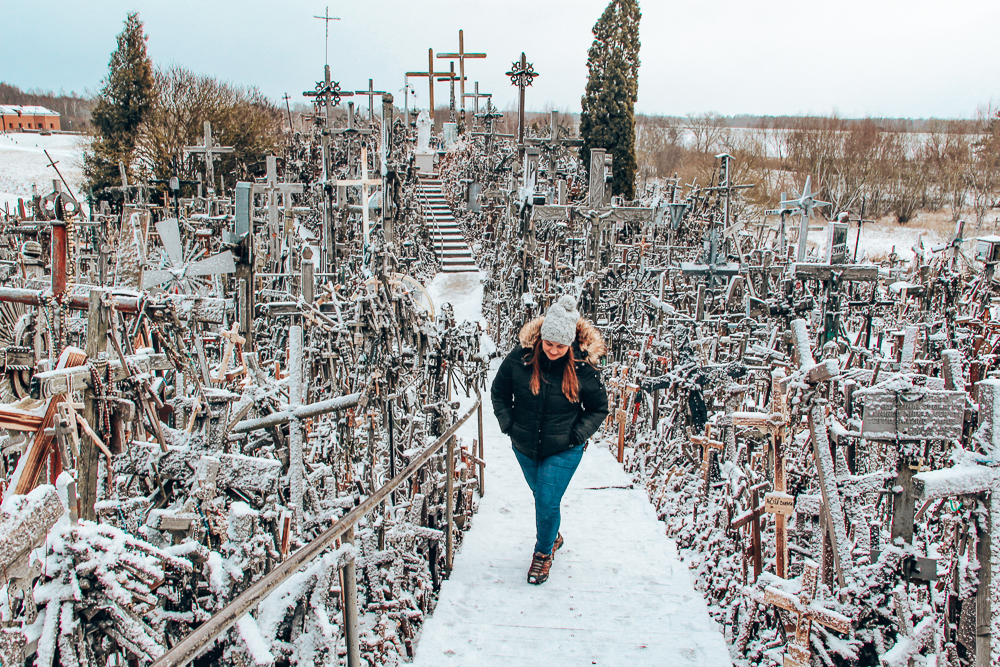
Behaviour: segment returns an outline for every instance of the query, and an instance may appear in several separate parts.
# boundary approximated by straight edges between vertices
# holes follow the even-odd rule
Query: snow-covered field
[[[38,188],[38,192],[44,194],[52,191],[52,180],[58,177],[45,155],[47,151],[70,186],[75,196],[85,201],[85,197],[82,191],[83,175],[83,151],[89,138],[79,135],[57,134],[46,136],[30,133],[0,133],[0,210],[6,205],[12,209],[20,198],[31,198],[33,186]]]

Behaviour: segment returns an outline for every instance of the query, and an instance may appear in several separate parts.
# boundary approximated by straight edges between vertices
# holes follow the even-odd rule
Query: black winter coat
[[[530,391],[532,349],[519,345],[504,359],[495,377],[491,390],[492,403],[502,432],[510,436],[516,449],[533,460],[540,460],[586,442],[599,428],[609,413],[607,394],[601,382],[600,372],[589,363],[579,360],[588,356],[574,343],[574,354],[579,385],[579,402],[571,403],[562,392],[562,374],[569,355],[552,362],[543,354],[540,365],[542,372],[539,394],[535,395]]]

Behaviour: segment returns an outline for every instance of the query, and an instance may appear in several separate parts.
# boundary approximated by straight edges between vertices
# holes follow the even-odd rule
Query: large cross
[[[362,146],[361,153],[361,179],[342,180],[338,180],[336,185],[353,186],[360,186],[362,193],[362,207],[363,230],[364,246],[367,250],[369,243],[369,186],[382,184],[381,179],[369,179],[367,165],[367,147]]]
[[[436,77],[445,76],[451,77],[451,72],[434,72],[434,54],[433,49],[428,48],[428,70],[425,72],[407,72],[405,77],[427,77],[429,86],[429,111],[430,119],[433,124],[435,111],[434,108],[434,85]]]
[[[519,161],[523,159],[524,149],[525,111],[525,87],[532,85],[533,79],[540,75],[533,68],[532,64],[527,62],[525,53],[522,52],[520,60],[513,62],[511,70],[506,73],[511,79],[512,85],[519,87],[519,114],[518,137]]]
[[[253,194],[267,194],[269,251],[274,259],[278,255],[279,219],[278,194],[282,197],[285,210],[290,209],[290,194],[300,194],[304,192],[303,185],[298,183],[279,183],[277,179],[277,156],[267,156],[266,160],[267,164],[266,178],[264,183],[254,183],[253,188]]]
[[[183,148],[185,156],[189,154],[203,154],[205,162],[205,172],[209,195],[214,194],[214,161],[219,155],[234,153],[234,147],[220,146],[213,140],[211,122],[207,120],[204,123],[204,145],[200,146],[188,146]]]
[[[449,113],[450,113],[449,122],[456,122],[455,112],[456,110],[455,81],[458,77],[455,72],[454,67],[454,62],[451,62],[449,72],[445,75],[437,77],[437,81],[449,81],[450,85],[450,92]]]
[[[465,110],[465,97],[466,97],[464,85],[466,79],[465,74],[464,63],[465,59],[485,59],[488,55],[484,53],[468,53],[464,51],[464,37],[463,30],[459,30],[459,49],[457,53],[438,54],[438,58],[451,59],[457,59],[459,62],[459,75],[462,109]],[[478,93],[478,82],[477,84],[477,95]],[[477,101],[477,112],[478,110],[478,99]]]
[[[373,99],[375,95],[381,95],[386,93],[386,91],[377,91],[373,89],[373,79],[369,79],[369,87],[367,90],[355,91],[355,95],[363,96],[367,96],[369,100],[369,118],[372,122],[374,118],[374,108]]]

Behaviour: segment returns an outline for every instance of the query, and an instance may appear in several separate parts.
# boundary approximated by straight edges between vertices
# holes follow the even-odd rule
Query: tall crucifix
[[[234,147],[221,146],[215,143],[212,133],[211,122],[207,120],[204,123],[204,145],[200,146],[186,146],[183,150],[185,155],[201,153],[204,157],[206,179],[209,195],[213,195],[215,191],[214,172],[214,160],[218,158],[221,154],[229,154],[234,153]]]
[[[466,79],[465,75],[464,64],[465,59],[485,59],[488,55],[484,53],[468,53],[464,51],[464,39],[463,30],[459,30],[459,49],[457,53],[438,54],[437,58],[452,59],[457,59],[459,62],[459,75],[462,109],[465,110],[465,97],[466,97],[464,84]],[[477,94],[478,92],[478,84],[477,86]]]
[[[524,154],[525,104],[525,88],[531,85],[535,77],[540,75],[533,68],[532,64],[527,62],[525,53],[522,52],[520,60],[513,62],[511,70],[506,73],[511,79],[512,85],[519,87],[519,114],[518,137],[518,160],[522,162]]]
[[[354,95],[363,96],[367,96],[369,100],[369,117],[370,123],[374,118],[374,108],[373,99],[375,95],[381,95],[386,93],[386,91],[377,91],[373,89],[373,79],[369,78],[369,87],[367,90],[355,91]]]
[[[433,49],[428,48],[428,68],[427,72],[407,72],[405,77],[427,77],[429,85],[429,111],[430,119],[433,124],[434,118],[434,88],[435,78],[443,76],[448,77],[452,76],[451,72],[434,72],[434,54]]]

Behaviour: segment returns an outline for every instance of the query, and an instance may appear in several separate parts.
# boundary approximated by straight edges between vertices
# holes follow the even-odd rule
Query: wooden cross
[[[492,94],[486,93],[480,93],[479,88],[479,82],[476,80],[474,87],[474,93],[464,93],[464,79],[463,77],[462,88],[463,108],[464,110],[464,100],[467,98],[473,98],[474,102],[474,117],[479,118],[479,100],[482,98],[491,99]]]
[[[361,168],[362,170],[361,179],[338,180],[336,185],[353,186],[360,186],[362,190],[362,210],[363,228],[364,248],[368,249],[369,243],[369,185],[382,185],[382,178],[374,179],[368,179],[367,160],[367,147],[362,145],[361,160]]]
[[[434,72],[434,56],[433,49],[428,49],[428,70],[425,72],[407,72],[405,77],[424,77],[428,78],[429,90],[429,113],[431,122],[433,123],[435,111],[434,106],[434,85],[436,77],[443,76],[450,76],[452,72]]]
[[[731,529],[738,530],[750,523],[751,529],[751,540],[750,551],[753,561],[754,572],[753,583],[757,581],[762,571],[761,529],[760,520],[766,506],[759,504],[759,490],[756,486],[751,489],[751,500],[749,509],[731,522]],[[746,551],[744,551],[744,583],[746,580]]]
[[[454,85],[458,75],[455,73],[454,64],[455,63],[451,62],[449,72],[444,75],[436,77],[437,81],[450,81],[450,96],[449,109],[450,115],[449,122],[455,122],[456,98]]]
[[[899,628],[896,644],[890,650],[879,656],[881,667],[912,667],[914,663],[914,658],[920,655],[921,651],[930,644],[934,637],[935,631],[935,614],[928,614],[915,628],[912,621],[912,614],[908,597],[905,587],[900,585],[893,592],[893,600]]]
[[[235,152],[234,147],[220,146],[213,140],[211,122],[207,120],[204,123],[204,145],[200,146],[188,146],[183,149],[185,157],[189,154],[203,154],[205,162],[205,172],[209,195],[213,194],[215,185],[214,178],[214,161],[220,154],[230,154]]]
[[[705,424],[705,436],[691,435],[689,439],[691,443],[704,448],[701,470],[703,477],[703,494],[707,497],[709,485],[709,477],[711,466],[712,455],[714,451],[722,451],[725,446],[723,442],[711,439],[711,424]]]
[[[224,349],[217,375],[212,382],[224,382],[228,381],[227,372],[228,363],[234,349],[237,345],[241,345],[246,342],[245,338],[239,335],[239,323],[235,321],[230,330],[226,331],[220,328],[220,336],[226,340]]]
[[[363,96],[367,96],[369,100],[369,111],[370,121],[373,121],[374,117],[374,106],[373,99],[375,95],[381,95],[386,93],[386,91],[375,91],[373,88],[373,79],[369,79],[369,87],[367,90],[355,91],[355,95]]]
[[[466,96],[464,85],[466,78],[465,76],[464,63],[466,59],[485,59],[488,55],[484,53],[468,53],[464,51],[464,37],[463,30],[459,30],[459,49],[457,53],[438,54],[437,58],[452,59],[457,59],[459,62],[459,76],[462,106],[463,111]],[[476,100],[476,110],[478,113],[478,98]],[[476,87],[476,94],[478,95],[478,81]]]
[[[797,616],[794,638],[787,644],[783,667],[809,667],[810,663],[811,651],[809,639],[812,621],[838,632],[847,633],[851,628],[851,621],[843,615],[823,607],[815,601],[817,585],[818,566],[814,561],[806,560],[804,565],[799,596],[793,595],[773,586],[768,586],[763,594],[765,602],[789,611]]]
[[[818,480],[823,496],[823,515],[833,548],[832,552],[838,587],[846,587],[848,576],[852,571],[852,559],[848,542],[846,521],[840,492],[837,486],[835,470],[831,450],[824,406],[816,401],[809,410],[808,419]],[[807,372],[806,379],[812,383],[815,378],[828,379],[828,377],[813,372],[817,370],[828,370],[827,365],[814,363],[811,351],[811,344],[805,321],[798,319],[791,322],[793,341],[801,371]]]

